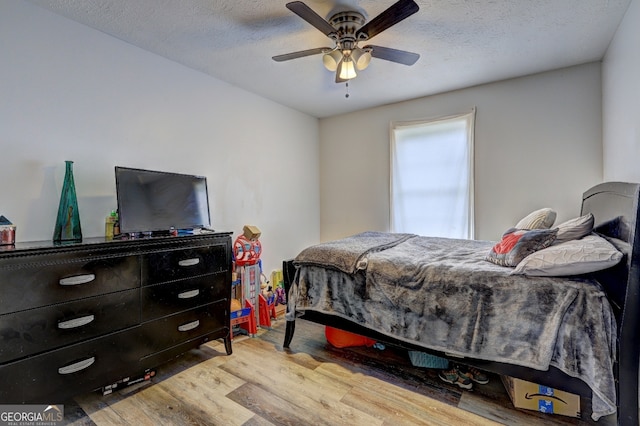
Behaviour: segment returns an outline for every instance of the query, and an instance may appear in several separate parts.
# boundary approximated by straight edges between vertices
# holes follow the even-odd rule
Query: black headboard
[[[608,182],[595,186],[583,194],[582,214],[593,213],[595,218],[595,231],[608,237],[625,256],[619,265],[597,274],[597,278],[604,287],[616,315],[618,327],[617,334],[617,364],[614,368],[618,387],[618,425],[638,424],[638,382],[640,355],[640,229],[638,210],[639,206],[640,184],[616,182]]]
[[[615,312],[620,326],[624,310],[639,303],[640,279],[640,231],[638,209],[640,184],[617,182],[609,182],[595,186],[583,194],[582,209],[582,214],[593,213],[595,220],[595,231],[607,237],[625,255],[622,261],[616,266],[597,275],[598,279],[604,287]]]

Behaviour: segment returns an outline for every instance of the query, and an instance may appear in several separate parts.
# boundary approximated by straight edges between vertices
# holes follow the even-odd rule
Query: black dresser
[[[226,353],[231,355],[230,322],[231,275],[231,232],[107,241],[103,238],[86,239],[81,243],[55,245],[51,242],[19,243],[14,246],[0,246],[0,403],[29,403],[56,404],[82,393],[102,388],[130,376],[136,376],[212,339],[224,339]]]

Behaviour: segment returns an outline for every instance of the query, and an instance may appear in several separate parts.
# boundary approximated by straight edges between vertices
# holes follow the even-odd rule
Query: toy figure
[[[280,286],[276,288],[275,293],[275,303],[276,305],[283,304],[281,305],[286,305],[286,297],[284,289]]]

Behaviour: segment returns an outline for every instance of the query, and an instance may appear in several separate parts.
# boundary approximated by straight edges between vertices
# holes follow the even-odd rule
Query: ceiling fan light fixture
[[[350,57],[345,57],[340,63],[338,67],[338,75],[341,80],[347,80],[355,78],[357,75],[355,68],[354,62],[352,61]]]
[[[372,56],[370,50],[366,50],[359,48],[357,48],[352,51],[351,56],[357,70],[363,70],[367,68],[371,60]]]
[[[326,69],[333,72],[337,70],[339,64],[342,59],[342,53],[337,49],[335,49],[330,52],[323,55],[323,62]]]
[[[375,36],[402,21],[417,12],[419,7],[415,0],[395,0],[397,1],[368,22],[361,12],[346,9],[333,14],[329,19],[325,19],[308,6],[302,1],[291,1],[286,4],[287,8],[317,29],[334,42],[334,48],[324,47],[315,48],[273,56],[272,59],[278,62],[319,54],[323,54],[323,64],[327,69],[335,74],[335,83],[347,82],[357,76],[356,70],[360,71],[366,69],[375,53],[376,60],[381,59],[406,65],[413,65],[419,58],[418,54],[401,50],[379,46],[367,45],[361,48],[358,43],[365,43]]]

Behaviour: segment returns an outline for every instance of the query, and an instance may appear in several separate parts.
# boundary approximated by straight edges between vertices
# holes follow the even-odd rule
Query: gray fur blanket
[[[289,312],[314,310],[347,318],[371,329],[401,340],[454,355],[520,365],[544,371],[552,365],[572,376],[581,378],[593,390],[592,409],[594,419],[616,412],[615,384],[613,377],[615,319],[605,295],[596,281],[579,278],[527,277],[509,274],[513,269],[496,265],[484,260],[493,242],[413,236],[405,233],[396,240],[376,234],[364,233],[319,249],[323,254],[322,263],[316,263],[307,252],[295,260],[298,272],[289,296]],[[330,248],[341,247],[332,266]],[[352,253],[347,256],[349,241],[358,240]]]
[[[299,266],[302,264],[327,267],[348,273],[354,273],[359,269],[366,269],[367,255],[377,251],[392,247],[408,239],[417,236],[413,234],[387,233],[373,231],[368,231],[356,235],[308,247],[301,252],[296,258],[296,262]]]

